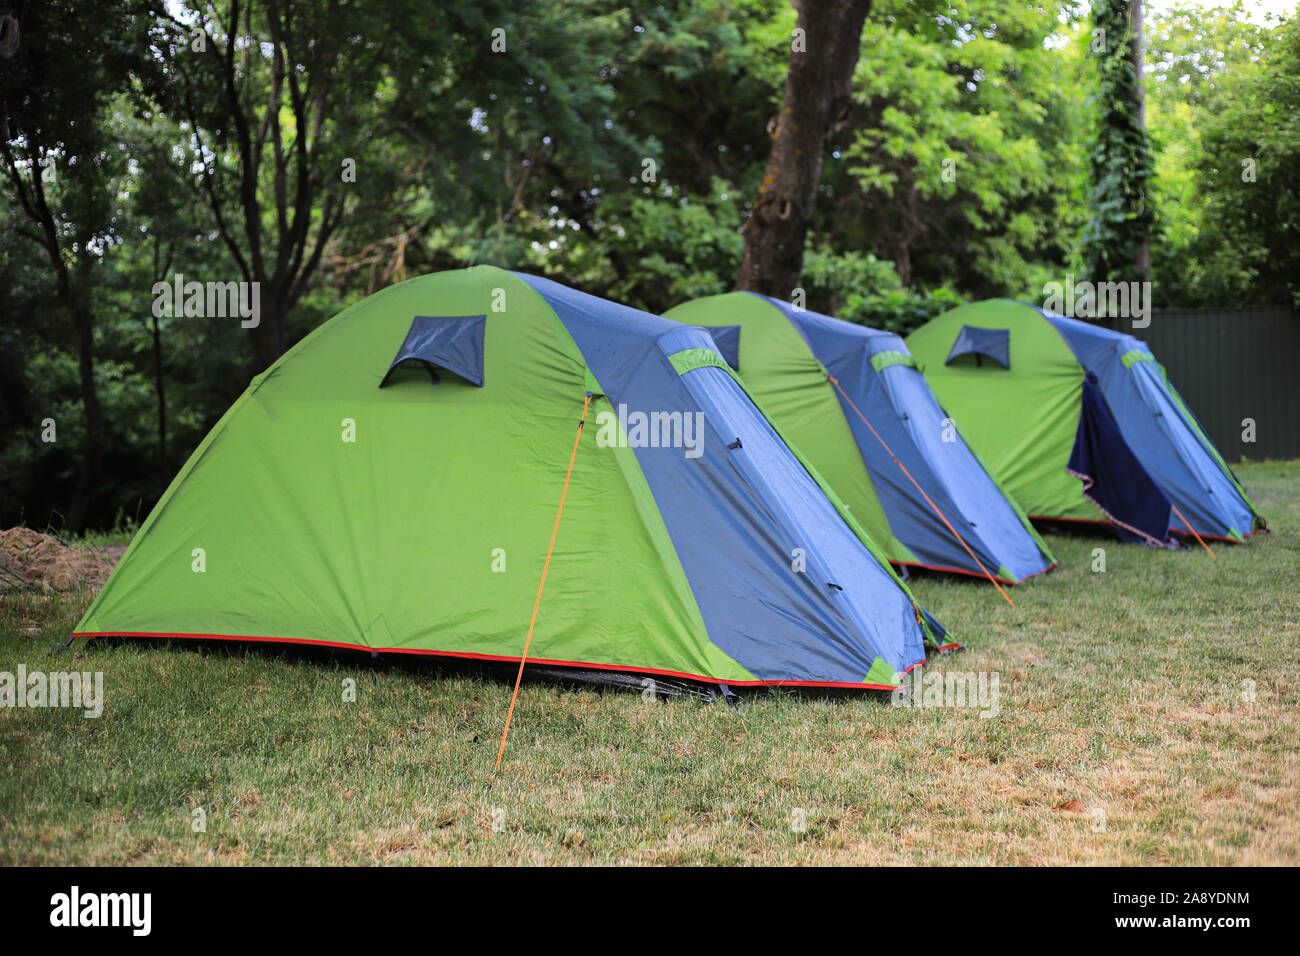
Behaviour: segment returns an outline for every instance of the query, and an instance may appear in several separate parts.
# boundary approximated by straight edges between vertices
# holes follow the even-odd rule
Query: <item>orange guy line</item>
[[[523,651],[521,658],[493,772],[494,774],[499,770],[504,752],[526,660],[538,613],[549,566],[555,543],[579,443],[592,398],[591,393],[587,393],[582,414],[575,437],[547,553],[542,572]]]
[[[914,478],[863,414],[852,401],[834,376],[828,374],[828,379],[881,444],[894,462],[903,472],[951,532],[1006,601],[1014,608],[1015,604],[982,563],[933,501]]]
[[[1213,552],[1206,543],[1177,508],[1171,500],[1171,508],[1187,528],[1196,538],[1196,539],[1212,558],[1217,560],[1217,556]]]

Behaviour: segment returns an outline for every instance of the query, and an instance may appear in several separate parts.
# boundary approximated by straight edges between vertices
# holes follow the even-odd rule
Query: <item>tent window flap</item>
[[[486,314],[470,316],[416,316],[380,384],[380,389],[388,385],[395,369],[404,362],[415,361],[423,364],[436,384],[439,380],[437,370],[447,371],[479,387],[484,386],[484,349]]]
[[[963,326],[956,338],[944,364],[949,365],[962,356],[974,355],[976,364],[983,364],[982,359],[986,357],[1009,370],[1010,366],[1009,353],[1009,329],[990,329],[968,326]]]

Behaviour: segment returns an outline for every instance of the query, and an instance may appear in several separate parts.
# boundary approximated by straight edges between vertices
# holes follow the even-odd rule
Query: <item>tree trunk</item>
[[[94,377],[93,340],[94,319],[89,309],[82,306],[73,306],[73,316],[78,336],[80,382],[85,421],[82,454],[82,464],[73,491],[66,520],[67,530],[78,534],[85,529],[91,505],[101,477],[104,440],[103,435],[103,419]]]
[[[258,372],[266,371],[284,352],[287,344],[285,325],[286,309],[276,296],[263,294],[260,307],[259,324],[250,330],[252,336],[254,353]],[[261,289],[266,290],[267,284],[262,282]]]
[[[168,481],[166,442],[166,411],[165,384],[160,324],[157,314],[151,316],[153,322],[151,327],[158,428],[158,492],[160,497],[165,491]],[[161,241],[155,236],[153,250],[154,267],[153,272],[154,282],[165,281],[165,276],[170,270],[175,247],[169,249],[165,262],[161,261]]]
[[[801,280],[805,241],[812,217],[829,135],[847,114],[851,101],[852,78],[859,56],[862,29],[871,6],[870,0],[791,0],[798,14],[781,109],[772,134],[772,147],[752,214],[744,229],[745,248],[736,287],[788,300]]]
[[[166,430],[166,407],[162,347],[159,320],[157,316],[152,317],[152,336],[158,429],[158,475],[160,496],[165,491],[168,481]]]

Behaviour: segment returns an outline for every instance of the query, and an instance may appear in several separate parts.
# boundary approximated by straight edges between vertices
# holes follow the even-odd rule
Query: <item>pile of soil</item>
[[[55,538],[26,528],[19,527],[0,531],[0,592],[30,588],[44,592],[69,591],[84,587],[99,590],[115,566],[117,554],[91,549],[66,546]],[[111,552],[124,549],[106,549]]]

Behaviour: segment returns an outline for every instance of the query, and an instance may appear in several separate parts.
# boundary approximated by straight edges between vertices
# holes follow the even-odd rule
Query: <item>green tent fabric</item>
[[[1031,517],[1083,521],[1111,521],[1125,536],[1163,545],[1171,532],[1240,542],[1265,524],[1238,481],[1175,390],[1147,346],[1133,337],[1012,300],[1000,299],[963,305],[932,320],[907,337],[909,349],[925,366],[925,376],[947,411],[957,420],[970,443]],[[1091,457],[1094,474],[1081,473],[1078,462]],[[1112,472],[1109,490],[1099,478],[1106,471]]]
[[[1082,482],[1065,470],[1077,432],[1082,403],[1080,366],[1064,340],[1049,323],[1007,309],[1007,299],[968,304],[948,312],[911,333],[906,340],[911,353],[925,366],[925,376],[943,407],[955,417],[968,441],[999,478],[1000,482],[1030,516],[1093,520],[1101,518],[1095,506],[1082,495]],[[954,345],[966,327],[1011,330],[1009,368],[971,354],[949,357]]]
[[[715,331],[731,342],[737,371],[770,419],[822,474],[892,563],[978,576],[989,574],[1010,585],[1051,569],[1055,562],[1045,544],[945,418],[901,338],[791,306],[785,302],[748,292],[734,292],[692,300],[670,309],[665,317]]]
[[[410,280],[361,301],[317,329],[254,381],[195,451],[153,511],[73,636],[126,635],[307,643],[375,651],[518,661],[576,433],[580,440],[529,659],[551,666],[665,675],[732,684],[793,684],[888,688],[943,640],[943,629],[920,608],[860,527],[841,514],[812,472],[786,447],[730,374],[706,334],[526,275],[480,267]],[[698,419],[695,447],[646,446],[630,441],[636,415],[650,411],[676,423],[675,438]],[[587,394],[593,392],[587,426],[577,429]]]

